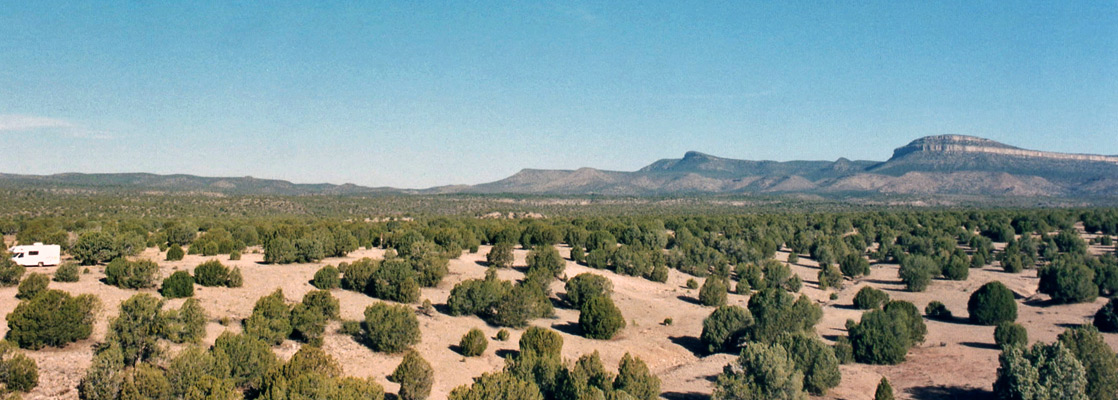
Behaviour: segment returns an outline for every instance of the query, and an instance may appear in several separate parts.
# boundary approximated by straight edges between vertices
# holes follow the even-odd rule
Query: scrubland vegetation
[[[827,397],[844,385],[844,373],[854,372],[866,398],[910,398],[910,380],[890,374],[955,326],[986,327],[979,339],[1000,355],[988,367],[991,380],[974,382],[974,389],[1003,399],[1064,398],[1114,399],[1118,392],[1117,299],[1102,299],[1118,294],[1118,262],[1112,242],[1118,231],[1118,209],[1001,209],[772,212],[762,207],[728,212],[722,207],[645,208],[639,213],[612,213],[612,205],[567,213],[565,204],[536,215],[510,218],[499,204],[466,197],[452,215],[376,213],[352,200],[335,198],[173,197],[158,210],[144,197],[121,196],[119,205],[104,206],[99,197],[69,197],[73,207],[57,206],[57,198],[10,195],[0,225],[8,242],[62,244],[69,261],[49,275],[0,259],[0,283],[8,287],[5,342],[0,343],[0,380],[4,391],[31,397],[189,399],[383,398],[391,390],[399,399],[568,399],[677,398],[691,394],[722,399]],[[93,348],[71,388],[36,389],[46,368],[35,361],[39,351]],[[1058,338],[1018,320],[1021,307],[1059,307],[1097,302],[1079,324],[1061,328]],[[483,367],[465,384],[441,388],[445,365],[428,361],[418,347],[436,336],[464,362]],[[350,345],[397,361],[389,376],[350,376],[338,349]],[[253,274],[284,271],[310,265],[294,284],[307,286],[292,299],[280,288],[259,288]],[[242,296],[251,288],[262,294],[248,310],[206,309],[197,298],[211,292]],[[972,284],[959,300],[946,298],[940,287],[971,282],[975,275],[1002,277]],[[96,294],[68,292],[79,284],[100,288],[120,299],[105,303]],[[636,303],[634,288],[658,292],[657,303]],[[427,331],[438,318],[451,318],[455,332]],[[677,375],[713,363],[710,379]],[[654,346],[626,348],[629,339],[649,336]],[[689,364],[661,359],[679,349]],[[21,204],[37,204],[32,214],[12,211]],[[657,323],[638,322],[632,315],[648,316]],[[609,367],[598,351],[610,351]],[[702,313],[692,319],[680,309]],[[563,343],[578,340],[574,350]]]

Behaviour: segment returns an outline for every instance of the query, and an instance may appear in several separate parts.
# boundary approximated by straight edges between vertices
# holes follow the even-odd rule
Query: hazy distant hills
[[[393,193],[402,194],[474,193],[481,194],[602,195],[642,196],[653,195],[754,194],[872,195],[877,194],[1054,197],[1118,197],[1118,156],[1055,153],[1022,149],[982,138],[954,135],[921,137],[895,150],[893,156],[885,162],[841,159],[834,161],[754,161],[723,158],[697,152],[687,152],[683,158],[659,160],[637,171],[610,171],[587,168],[572,170],[525,169],[507,178],[490,183],[439,187],[423,190],[405,190],[329,184],[295,184],[287,181],[251,178],[215,178],[186,175],[124,174],[60,174],[44,176],[0,174],[0,187],[39,188],[65,188],[95,190],[128,190],[277,195],[347,195]]]

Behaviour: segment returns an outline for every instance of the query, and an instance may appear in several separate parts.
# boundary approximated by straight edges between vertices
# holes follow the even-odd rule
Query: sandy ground
[[[589,340],[578,335],[578,311],[556,307],[556,318],[533,320],[533,325],[555,328],[565,338],[563,356],[570,359],[598,350],[608,368],[614,368],[627,351],[640,356],[663,381],[664,399],[707,398],[712,390],[712,380],[735,356],[724,354],[701,357],[698,341],[702,320],[714,309],[696,304],[697,291],[683,287],[689,276],[673,270],[664,284],[592,269],[568,262],[566,276],[590,271],[610,278],[615,286],[614,300],[628,320],[628,327],[611,341]],[[871,399],[880,376],[887,376],[900,399],[987,398],[996,373],[998,352],[993,346],[992,327],[928,320],[927,340],[910,351],[907,362],[894,366],[843,365],[843,382],[823,399]],[[966,318],[966,303],[970,293],[988,281],[1000,280],[1019,295],[1019,321],[1028,329],[1031,341],[1053,341],[1066,326],[1088,322],[1105,299],[1086,304],[1048,306],[1034,296],[1037,283],[1034,270],[1011,275],[994,268],[973,269],[967,282],[937,280],[923,293],[905,293],[897,277],[897,265],[874,265],[870,276],[847,282],[834,301],[816,286],[817,265],[804,257],[793,268],[804,280],[803,292],[824,306],[824,316],[816,331],[828,341],[845,334],[844,323],[849,318],[857,320],[862,312],[849,306],[856,291],[866,285],[882,288],[893,298],[911,301],[921,309],[931,300],[941,300],[957,317]],[[445,398],[454,387],[470,383],[474,376],[503,367],[503,357],[515,350],[522,330],[512,329],[509,341],[492,340],[498,330],[475,316],[452,317],[441,313],[431,316],[419,315],[423,340],[415,348],[437,369],[432,399]],[[315,264],[261,265],[262,254],[250,252],[237,262],[218,257],[224,264],[242,268],[246,287],[236,289],[196,287],[196,295],[210,316],[205,344],[210,345],[225,330],[239,331],[239,320],[248,316],[257,299],[281,287],[290,303],[298,301],[313,288],[308,281],[322,265],[382,256],[381,249],[359,250],[344,258],[331,258]],[[75,387],[92,358],[92,346],[104,338],[108,320],[116,315],[119,303],[139,291],[159,295],[153,290],[124,290],[102,283],[103,267],[98,266],[75,283],[52,282],[50,287],[74,293],[93,293],[105,303],[91,338],[61,348],[27,352],[40,366],[40,385],[24,398],[31,399],[77,399]],[[336,321],[329,327],[323,348],[338,360],[348,375],[373,377],[393,393],[398,387],[385,379],[401,360],[401,356],[377,353],[336,332],[339,325]],[[477,254],[466,254],[450,262],[450,273],[438,287],[423,289],[422,297],[444,305],[452,287],[460,281],[483,277],[486,268],[482,263],[489,248],[484,245]],[[483,357],[464,358],[453,350],[463,334],[477,326],[492,339]],[[344,319],[363,319],[364,308],[378,300],[356,293],[334,289]],[[178,262],[160,262],[164,277],[176,270],[190,270],[211,257],[189,256]],[[15,287],[0,288],[0,316],[7,316],[17,304]],[[292,356],[300,344],[288,340],[274,349],[283,359]],[[503,280],[523,277],[519,270],[501,270]],[[730,294],[728,303],[745,306],[748,297]],[[557,302],[564,291],[562,282],[554,282],[552,289]],[[148,249],[141,257],[163,260],[157,249]],[[1107,343],[1118,349],[1118,334],[1106,334]],[[516,265],[524,265],[525,251],[516,250]],[[53,273],[55,267],[32,268],[28,271]],[[169,301],[166,307],[178,307],[184,300]],[[675,321],[671,326],[661,324],[668,317]],[[0,329],[7,332],[6,321],[0,321]],[[780,252],[776,257],[784,261],[788,254]],[[225,316],[229,325],[220,323]]]

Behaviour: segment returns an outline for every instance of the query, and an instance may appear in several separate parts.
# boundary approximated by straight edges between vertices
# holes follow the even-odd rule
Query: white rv
[[[22,266],[51,266],[60,264],[60,245],[45,245],[42,243],[35,243],[32,245],[21,245],[15,246],[9,249],[13,261]]]

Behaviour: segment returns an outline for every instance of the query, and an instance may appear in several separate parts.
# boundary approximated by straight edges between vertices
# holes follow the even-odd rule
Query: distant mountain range
[[[407,194],[451,194],[455,193],[504,194],[652,196],[659,195],[756,194],[872,195],[876,194],[1009,196],[1016,197],[1118,197],[1118,156],[1056,153],[1022,149],[982,138],[957,135],[923,137],[894,150],[893,156],[885,162],[841,159],[834,161],[754,161],[723,158],[697,152],[687,152],[681,159],[664,159],[632,172],[583,168],[576,170],[551,170],[525,169],[505,179],[484,184],[447,186],[421,190],[364,187],[350,184],[295,184],[286,181],[251,178],[210,178],[187,175],[121,174],[60,174],[44,176],[0,174],[0,187],[34,187],[224,193],[232,194],[303,195]]]

